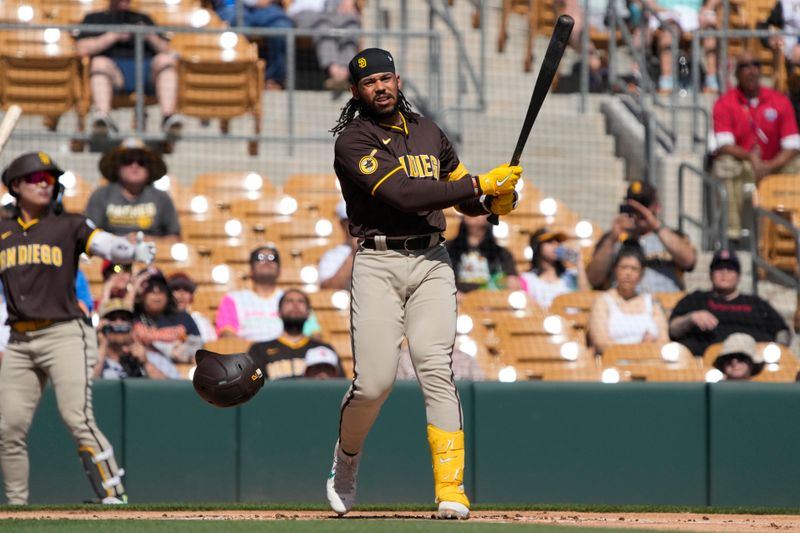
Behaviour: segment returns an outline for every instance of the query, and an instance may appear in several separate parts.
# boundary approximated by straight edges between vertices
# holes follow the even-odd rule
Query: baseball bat
[[[10,106],[3,117],[2,122],[0,122],[0,152],[2,152],[14,129],[22,113],[22,108],[16,104]]]
[[[546,96],[556,74],[574,25],[574,19],[569,15],[565,14],[558,17],[538,74],[524,121],[510,163],[511,167],[518,165],[521,155]],[[493,225],[497,225],[499,221],[498,215],[492,214],[488,219]]]

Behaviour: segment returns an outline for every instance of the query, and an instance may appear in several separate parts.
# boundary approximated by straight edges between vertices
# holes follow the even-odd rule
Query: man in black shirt
[[[339,358],[331,346],[303,334],[303,328],[310,315],[311,309],[310,302],[307,295],[298,289],[289,289],[281,296],[278,306],[278,312],[285,329],[277,339],[253,344],[249,350],[249,354],[258,367],[262,369],[269,380],[298,377],[305,377],[308,361],[322,359],[336,362],[335,367],[337,375],[343,375]]]
[[[114,32],[96,33],[84,31],[78,34],[76,47],[79,55],[91,57],[90,70],[90,83],[93,101],[96,111],[93,127],[98,134],[112,129],[115,133],[117,129],[110,116],[113,92],[131,93],[136,91],[135,48],[135,36],[128,32]],[[162,127],[167,134],[178,135],[181,123],[175,114],[177,95],[176,57],[171,51],[167,40],[155,33],[148,33],[142,36],[144,43],[144,66],[143,70],[145,93],[157,95],[163,118]],[[110,0],[109,10],[87,14],[81,24],[124,25],[156,25],[148,15],[129,10],[131,0]]]
[[[685,345],[695,356],[701,356],[709,345],[724,341],[732,333],[746,333],[759,342],[779,342],[787,345],[790,340],[789,328],[783,319],[768,302],[754,295],[744,295],[739,292],[740,266],[739,260],[735,252],[728,250],[720,250],[715,253],[710,266],[711,291],[696,291],[680,300],[674,309],[670,318],[669,331],[671,339]]]

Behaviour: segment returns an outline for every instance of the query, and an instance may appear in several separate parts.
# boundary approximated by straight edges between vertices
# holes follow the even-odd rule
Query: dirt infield
[[[473,511],[470,522],[518,523],[623,528],[627,527],[645,529],[708,532],[761,532],[790,531],[800,532],[800,516],[790,515],[705,514],[697,513],[599,513],[556,511]],[[0,519],[106,519],[200,520],[336,520],[334,513],[319,511],[274,510],[266,511],[224,510],[192,511],[155,511],[78,509],[80,510],[0,511]],[[355,511],[347,516],[346,520],[362,520],[401,519],[415,520],[432,518],[431,512]]]

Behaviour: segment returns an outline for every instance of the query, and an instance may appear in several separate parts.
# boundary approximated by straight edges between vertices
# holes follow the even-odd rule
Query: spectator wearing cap
[[[151,268],[146,270],[135,278],[134,337],[145,346],[149,360],[170,378],[181,377],[174,363],[192,363],[195,353],[203,344],[197,325],[188,313],[178,310],[177,305],[169,289],[167,281],[161,272]]]
[[[334,349],[330,346],[303,333],[304,327],[311,315],[311,305],[307,295],[298,289],[288,289],[280,296],[278,304],[278,316],[283,328],[278,338],[253,344],[249,350],[249,354],[270,380],[303,377],[312,377],[307,375],[309,361],[318,364],[328,362],[334,366],[337,378],[343,376],[341,363]]]
[[[678,231],[667,227],[659,218],[661,207],[655,187],[647,182],[636,180],[631,183],[627,190],[626,197],[620,208],[620,213],[614,220],[611,230],[605,233],[598,242],[591,260],[586,269],[588,281],[594,289],[604,289],[614,285],[613,268],[614,260],[623,242],[634,239],[644,252],[645,268],[637,290],[641,292],[675,292],[684,290],[683,273],[693,269],[696,261],[696,250],[687,237]]]
[[[253,288],[233,291],[223,296],[218,309],[216,319],[216,329],[218,337],[235,336],[256,342],[272,340],[277,338],[283,330],[283,325],[278,313],[280,299],[283,295],[283,290],[277,285],[280,274],[280,256],[276,246],[272,243],[255,248],[250,255],[250,277]],[[304,332],[309,335],[320,328],[315,320],[309,319],[304,328]]]
[[[100,309],[100,321],[98,325],[99,340],[98,359],[93,372],[94,378],[113,379],[139,378],[166,379],[165,375],[155,366],[149,360],[144,346],[134,338],[132,333],[134,316],[133,309],[128,302],[120,298],[113,298],[103,303]]]
[[[650,293],[638,293],[637,290],[644,268],[645,257],[640,247],[635,241],[628,241],[620,248],[613,265],[616,285],[594,300],[588,320],[588,336],[590,343],[601,353],[611,344],[635,344],[643,342],[665,343],[668,339],[668,328],[665,313]]]
[[[493,234],[492,227],[488,220],[488,215],[475,216],[463,215],[456,238],[445,243],[454,270],[457,289],[459,293],[466,293],[478,289],[496,290],[501,289],[517,290],[521,287],[513,255],[505,248],[498,244]]]
[[[193,279],[187,274],[182,272],[177,272],[170,275],[167,279],[168,285],[176,304],[178,311],[189,313],[199,329],[202,341],[206,343],[217,340],[216,330],[207,317],[198,311],[192,311],[191,307],[197,286]]]
[[[318,269],[321,289],[336,289],[349,290],[351,279],[353,260],[358,247],[358,239],[350,234],[349,227],[349,220],[346,210],[346,203],[342,201],[336,205],[336,213],[345,236],[344,242],[327,251],[321,256]]]
[[[117,235],[126,235],[133,237],[139,230],[148,236],[169,237],[175,240],[180,236],[181,229],[175,207],[169,195],[153,186],[153,182],[165,176],[167,168],[162,158],[138,139],[131,138],[104,154],[99,163],[100,173],[110,182],[106,185],[98,188],[90,195],[85,215],[98,227]]]
[[[774,173],[800,173],[800,139],[794,110],[788,97],[779,92],[761,85],[760,60],[751,52],[745,51],[738,57],[735,69],[737,84],[718,99],[713,108],[713,123],[716,148],[711,171],[713,176],[723,182],[728,193],[728,234],[731,239],[739,239],[746,222],[742,220],[746,197],[745,188]]]
[[[711,291],[696,291],[681,299],[674,308],[670,318],[669,332],[672,340],[682,343],[696,356],[701,356],[711,344],[722,342],[733,333],[745,333],[753,337],[758,342],[778,342],[788,345],[791,338],[788,326],[776,310],[766,301],[755,295],[741,294],[738,289],[740,277],[740,263],[735,251],[724,249],[715,253],[710,266],[710,276],[712,287]]]
[[[569,239],[565,233],[553,230],[547,227],[543,227],[536,230],[530,237],[530,245],[532,253],[530,270],[521,274],[520,279],[523,288],[532,299],[543,309],[548,309],[556,296],[578,290],[588,290],[589,286],[583,262],[579,249],[566,247],[563,243]]]
[[[758,352],[755,339],[750,335],[743,333],[733,333],[725,339],[719,353],[712,365],[721,372],[727,381],[746,381],[751,379],[761,372],[765,365],[762,354]]]

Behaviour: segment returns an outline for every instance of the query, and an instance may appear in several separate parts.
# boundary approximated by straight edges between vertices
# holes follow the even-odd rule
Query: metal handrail
[[[758,206],[753,206],[753,216],[751,222],[751,230],[750,247],[752,266],[752,289],[754,294],[757,294],[757,289],[758,279],[757,268],[760,267],[765,269],[782,283],[793,287],[800,296],[800,277],[790,275],[774,266],[765,259],[758,255],[758,222],[759,218],[764,217],[769,219],[775,224],[785,227],[793,236],[795,243],[795,251],[797,264],[800,265],[800,230],[789,221],[783,218],[776,213]]]
[[[728,191],[721,181],[712,177],[704,171],[684,161],[679,167],[678,174],[678,228],[682,233],[684,229],[684,222],[690,223],[694,226],[702,229],[702,242],[705,249],[716,249],[727,248],[728,244],[727,232],[728,218]],[[718,210],[714,213],[710,213],[713,209],[702,208],[704,220],[700,220],[687,213],[684,208],[685,188],[685,176],[690,172],[702,180],[704,198],[708,198],[710,193],[716,193],[719,199]]]

